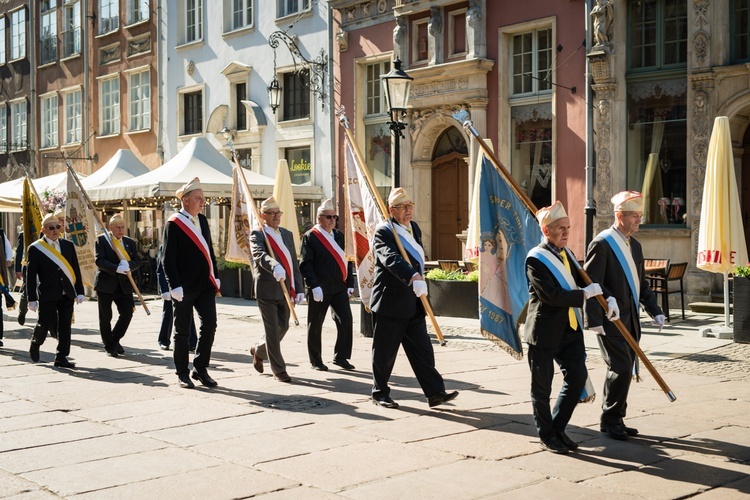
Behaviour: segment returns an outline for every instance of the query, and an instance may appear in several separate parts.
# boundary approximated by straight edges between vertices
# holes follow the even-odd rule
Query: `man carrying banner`
[[[293,301],[298,305],[304,298],[303,281],[296,255],[292,233],[279,225],[282,213],[276,201],[272,196],[262,202],[260,210],[264,225],[263,230],[258,229],[251,231],[250,244],[255,272],[255,292],[265,331],[263,339],[251,349],[254,367],[258,372],[263,373],[263,361],[268,358],[275,379],[282,382],[292,382],[286,370],[286,365],[280,350],[280,344],[289,327],[290,310],[278,281],[285,280],[285,285]]]
[[[322,327],[329,305],[332,310],[332,316],[337,329],[337,337],[334,349],[333,364],[350,371],[355,368],[349,361],[352,351],[352,316],[349,300],[353,293],[354,282],[351,262],[347,261],[344,252],[345,241],[343,233],[334,228],[338,219],[332,202],[329,198],[321,204],[317,211],[318,223],[302,237],[300,269],[308,291],[308,351],[311,364],[314,369],[324,371],[328,369],[321,359],[321,339]]]
[[[169,218],[165,227],[162,262],[173,301],[175,330],[173,357],[180,387],[187,388],[195,387],[190,377],[200,381],[204,386],[214,387],[219,384],[207,374],[217,323],[215,296],[220,287],[208,221],[202,212],[206,201],[198,177],[176,190],[176,197],[181,200],[182,209]],[[194,308],[202,322],[191,374],[189,370],[189,334]]]
[[[423,277],[425,257],[421,242],[421,229],[412,221],[414,205],[404,188],[394,188],[388,198],[388,208],[391,218],[378,226],[374,235],[373,249],[376,260],[372,296],[370,306],[374,314],[373,355],[373,379],[372,400],[374,404],[388,408],[399,408],[398,404],[391,398],[388,383],[401,344],[431,408],[457,398],[458,391],[446,393],[443,379],[436,369],[434,352],[427,332],[424,307],[419,298],[427,294],[427,286]],[[398,233],[399,237],[410,259],[404,259],[399,250],[394,234],[394,227]]]
[[[116,358],[125,352],[120,342],[124,336],[131,321],[134,310],[133,290],[130,282],[126,275],[127,270],[134,271],[141,265],[135,240],[125,236],[125,221],[121,214],[114,214],[109,221],[109,229],[111,233],[111,239],[104,235],[98,237],[95,246],[96,263],[97,269],[94,284],[98,297],[99,327],[106,354]],[[113,301],[116,304],[119,316],[114,327],[111,326]]]
[[[595,283],[579,289],[583,282],[571,263],[576,257],[566,248],[570,229],[570,221],[561,203],[557,201],[551,206],[540,209],[536,215],[543,234],[543,243],[529,251],[526,260],[526,273],[529,284],[529,303],[524,335],[528,344],[528,361],[531,372],[531,397],[534,420],[542,449],[563,454],[578,448],[577,444],[566,435],[565,430],[587,380],[581,310],[587,298],[603,294],[601,287]],[[559,365],[564,377],[563,385],[553,411],[549,410],[555,360]],[[611,298],[611,317],[616,318],[617,306]]]
[[[66,359],[70,352],[71,324],[74,302],[80,304],[85,300],[80,270],[74,244],[59,237],[62,226],[53,214],[48,214],[42,221],[43,237],[31,244],[28,249],[26,276],[28,302],[28,308],[34,312],[38,312],[38,321],[33,333],[29,352],[33,362],[38,362],[40,358],[40,347],[44,342],[49,331],[56,326],[58,342],[56,357],[54,363],[55,367],[74,368],[75,364]]]
[[[615,224],[595,237],[589,246],[585,268],[590,277],[615,297],[621,310],[620,317],[623,324],[637,341],[640,337],[639,303],[643,305],[659,326],[663,325],[665,317],[658,305],[655,294],[649,288],[644,271],[644,261],[641,244],[632,236],[639,228],[642,218],[644,199],[641,193],[634,191],[625,191],[617,194],[612,198],[615,214]],[[603,357],[608,369],[605,379],[600,430],[614,439],[625,440],[638,434],[638,430],[625,426],[623,419],[626,413],[628,392],[634,371],[635,353],[613,323],[603,321],[601,308],[593,299],[586,304],[588,327],[597,333],[597,337]]]

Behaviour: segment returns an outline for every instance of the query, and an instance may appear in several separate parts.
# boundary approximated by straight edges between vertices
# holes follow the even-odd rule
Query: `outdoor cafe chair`
[[[649,275],[648,277],[652,291],[658,295],[661,295],[662,309],[666,317],[667,321],[670,321],[669,302],[669,295],[673,293],[680,293],[682,313],[682,319],[685,319],[684,289],[683,282],[683,278],[688,265],[685,261],[684,263],[670,264],[663,275],[655,274]],[[670,282],[679,282],[679,289],[674,285],[670,290]]]

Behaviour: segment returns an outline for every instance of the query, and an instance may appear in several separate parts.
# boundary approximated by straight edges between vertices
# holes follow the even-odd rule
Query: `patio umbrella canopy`
[[[0,211],[7,212],[22,212],[20,207],[24,176],[16,179],[0,184]],[[52,190],[58,189],[64,191],[66,190],[67,182],[67,171],[32,180],[37,193],[41,195],[42,192],[47,189]],[[83,178],[84,174],[78,173],[79,177]]]
[[[147,173],[150,171],[129,149],[120,149],[101,167],[89,176],[81,180],[83,187],[88,190],[97,187],[103,187],[117,184]]]

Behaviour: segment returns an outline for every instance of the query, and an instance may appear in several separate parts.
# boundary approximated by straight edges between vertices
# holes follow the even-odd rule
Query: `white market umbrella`
[[[728,275],[738,265],[744,265],[748,260],[748,256],[743,227],[741,210],[735,174],[729,122],[727,116],[718,116],[715,120],[709,145],[700,220],[697,259],[697,267],[703,270],[724,274],[725,327],[729,327],[729,308]]]

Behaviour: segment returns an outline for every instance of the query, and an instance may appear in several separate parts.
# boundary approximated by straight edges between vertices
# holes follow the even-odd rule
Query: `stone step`
[[[694,302],[688,304],[688,306],[692,312],[699,313],[705,313],[724,314],[724,303],[706,302]],[[729,305],[731,313],[733,310],[733,306],[731,303]]]

